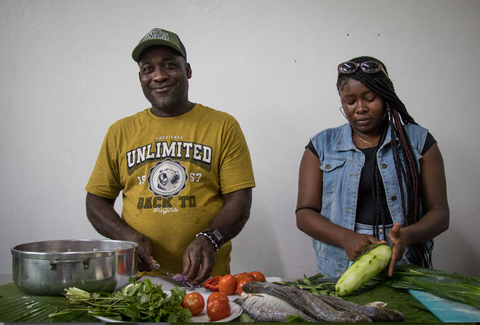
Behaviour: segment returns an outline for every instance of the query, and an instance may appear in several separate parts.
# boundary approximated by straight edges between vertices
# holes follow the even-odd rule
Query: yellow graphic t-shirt
[[[230,193],[238,190],[255,186],[249,151],[242,131],[237,121],[230,115],[196,103],[192,110],[180,116],[163,118],[155,116],[148,109],[118,121],[110,127],[102,145],[94,170],[86,187],[88,192],[101,197],[115,199],[122,190],[123,199],[122,218],[132,227],[149,238],[152,244],[155,259],[166,269],[179,274],[182,270],[182,260],[185,250],[198,233],[206,228],[223,206],[222,194]],[[230,273],[229,265],[232,246],[230,241],[221,247],[217,253],[212,275]],[[153,271],[144,275],[163,275],[158,271]]]

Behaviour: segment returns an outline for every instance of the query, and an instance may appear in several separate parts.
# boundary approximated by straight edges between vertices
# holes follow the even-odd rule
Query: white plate
[[[214,322],[228,322],[233,320],[238,317],[243,313],[243,308],[236,303],[230,300],[231,313],[230,316],[220,320]],[[199,315],[193,316],[190,322],[200,322],[204,323],[207,322],[211,322],[207,315],[206,308],[206,302],[208,298],[209,294],[205,294],[201,293],[205,301],[205,306],[203,311]],[[107,317],[99,316],[93,316],[103,322],[108,323],[130,323],[123,321],[117,321],[113,319]]]
[[[99,316],[92,316],[94,317],[101,321],[105,323],[128,323],[124,321],[118,321],[107,317]]]
[[[243,312],[243,310],[241,306],[240,306],[236,303],[232,301],[230,301],[231,312],[230,316],[227,317],[223,319],[214,322],[229,322],[240,316]],[[198,315],[194,316],[193,317],[190,321],[191,322],[211,322],[209,318],[208,317],[206,310],[206,303],[209,295],[207,294],[201,294],[204,298],[205,302],[205,307],[203,311]]]

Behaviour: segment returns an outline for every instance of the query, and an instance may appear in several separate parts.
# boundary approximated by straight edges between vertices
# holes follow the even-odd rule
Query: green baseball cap
[[[158,28],[154,28],[142,38],[138,44],[134,49],[132,53],[132,57],[134,61],[138,62],[142,52],[149,47],[159,45],[167,46],[172,48],[178,52],[186,59],[186,51],[184,46],[177,34],[163,29]]]

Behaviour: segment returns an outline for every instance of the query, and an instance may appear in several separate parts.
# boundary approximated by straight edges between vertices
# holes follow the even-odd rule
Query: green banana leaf
[[[12,283],[8,283],[0,287],[0,322],[14,322],[31,323],[54,322],[100,322],[100,321],[84,312],[80,312],[63,315],[50,319],[47,315],[59,312],[64,309],[68,308],[68,306],[59,304],[63,301],[67,301],[65,297],[40,296],[35,296],[27,295],[20,291],[16,285]]]

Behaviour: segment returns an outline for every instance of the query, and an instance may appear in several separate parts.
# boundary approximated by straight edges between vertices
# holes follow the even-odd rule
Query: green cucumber
[[[336,284],[335,289],[338,296],[345,296],[350,294],[376,275],[389,264],[392,254],[391,248],[388,245],[382,244],[362,254],[344,273],[339,279]]]

